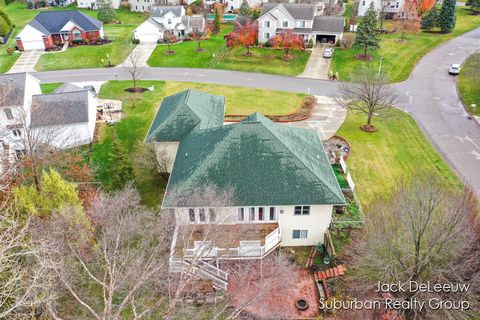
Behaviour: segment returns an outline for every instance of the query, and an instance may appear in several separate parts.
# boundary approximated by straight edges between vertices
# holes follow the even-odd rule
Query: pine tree
[[[438,23],[438,10],[436,6],[434,6],[430,11],[422,17],[421,24],[421,28],[428,31],[436,27]]]
[[[444,33],[450,33],[454,29],[456,21],[456,15],[455,17],[456,9],[456,0],[445,0],[440,11],[439,18],[439,26],[443,34]]]
[[[243,0],[241,5],[239,9],[240,13],[240,15],[245,16],[249,16],[251,13],[251,9],[249,4],[247,0]]]
[[[466,6],[470,7],[471,11],[472,9],[473,14],[478,14],[480,11],[480,0],[467,0],[466,2]]]
[[[356,49],[363,48],[364,50],[364,57],[367,57],[367,52],[368,48],[376,50],[379,48],[380,38],[377,31],[377,14],[375,10],[373,2],[371,2],[370,6],[365,15],[359,24],[356,35],[354,46]]]
[[[105,23],[108,23],[112,21],[116,18],[116,14],[114,9],[113,9],[111,0],[100,0],[98,3],[98,9],[97,16],[98,20],[99,20]]]
[[[110,178],[110,183],[109,188],[112,190],[116,190],[124,188],[129,182],[134,180],[132,164],[125,148],[121,143],[116,135],[115,131],[113,129],[112,134],[112,147],[108,157],[109,157],[109,164],[110,168],[108,173]]]

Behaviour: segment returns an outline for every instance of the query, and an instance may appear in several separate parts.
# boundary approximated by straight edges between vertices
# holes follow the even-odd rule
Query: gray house
[[[307,43],[311,38],[314,43],[320,42],[333,43],[342,38],[345,21],[344,17],[334,16],[322,16],[316,4],[297,4],[285,3],[275,4],[267,3],[262,6],[261,14],[258,20],[259,34],[259,42],[265,42],[272,38],[277,34],[291,30],[293,33],[301,35]]]

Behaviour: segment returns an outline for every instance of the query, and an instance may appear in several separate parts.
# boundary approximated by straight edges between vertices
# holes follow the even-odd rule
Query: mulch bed
[[[366,132],[368,132],[372,133],[377,131],[377,129],[373,126],[366,125],[362,125],[361,127],[360,125],[360,129]]]
[[[358,54],[354,56],[356,57],[354,58],[361,60],[368,61],[372,61],[373,59],[373,57],[367,54],[367,55],[362,54]]]
[[[149,90],[147,89],[149,88],[138,87],[136,88],[129,88],[125,89],[126,92],[135,93],[142,93]]]
[[[291,114],[285,115],[264,115],[268,118],[275,122],[289,122],[302,121],[308,119],[312,114],[315,109],[317,100],[314,96],[306,96],[303,101],[302,104],[296,112]],[[249,116],[247,115],[240,115],[230,114],[225,116],[225,122],[239,122],[243,120]]]

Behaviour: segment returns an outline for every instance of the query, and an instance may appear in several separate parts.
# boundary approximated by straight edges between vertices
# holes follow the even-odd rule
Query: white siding
[[[31,26],[31,25],[27,24],[22,30],[16,38],[22,40],[23,46],[25,51],[32,50],[45,49],[44,43],[43,40],[43,33]]]
[[[158,26],[151,22],[152,21],[147,20],[139,26],[134,30],[134,38],[140,40],[140,42],[145,43],[156,43],[158,39],[164,38],[163,37],[163,35]]]
[[[168,172],[171,173],[173,168],[174,163],[178,149],[179,145],[179,142],[154,142],[154,146],[156,153],[158,162],[163,161],[165,161],[159,158],[163,156],[162,154],[163,154],[167,157],[168,165]]]

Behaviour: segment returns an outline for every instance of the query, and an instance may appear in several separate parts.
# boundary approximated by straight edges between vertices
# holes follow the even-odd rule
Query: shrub
[[[0,8],[0,18],[2,18],[7,24],[11,29],[12,27],[13,29],[14,25],[6,13]]]
[[[3,37],[7,35],[10,31],[10,27],[0,16],[0,36]]]
[[[131,10],[131,4],[127,1],[123,1],[120,3],[120,7],[123,8],[130,10]]]
[[[90,43],[90,41],[88,38],[84,40],[84,44],[87,45],[91,44]]]
[[[338,39],[335,44],[335,47],[340,47],[341,45],[341,41],[342,40]]]
[[[310,49],[313,48],[314,45],[313,40],[314,39],[310,38],[306,46],[306,47]]]
[[[8,55],[12,55],[14,51],[11,47],[8,47],[6,50],[6,51]]]
[[[271,40],[267,40],[264,44],[264,47],[268,48],[272,46],[272,45],[270,41]]]
[[[351,48],[352,45],[354,41],[355,37],[356,36],[352,33],[348,33],[344,35],[341,41],[342,47],[346,49]]]

